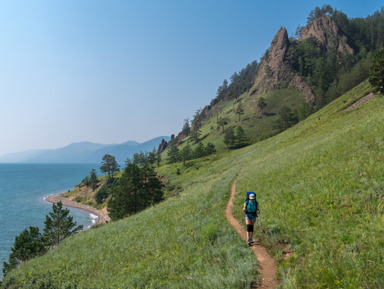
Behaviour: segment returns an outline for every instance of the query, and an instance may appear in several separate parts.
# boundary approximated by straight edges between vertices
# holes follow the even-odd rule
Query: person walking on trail
[[[257,217],[257,214],[260,214],[258,201],[256,199],[256,194],[253,192],[248,192],[247,194],[249,197],[244,204],[243,210],[245,215],[245,221],[247,228],[247,234],[246,234],[248,245],[251,245],[253,241],[252,240],[253,231],[255,222]]]

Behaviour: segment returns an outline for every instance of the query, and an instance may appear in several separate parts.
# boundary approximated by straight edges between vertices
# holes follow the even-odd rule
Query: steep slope
[[[324,90],[328,87],[317,87],[322,84],[322,80],[311,78],[312,69],[316,69],[317,73],[322,70],[321,76],[329,81],[329,76],[337,73],[337,68],[342,66],[341,59],[347,55],[353,55],[354,51],[348,43],[348,38],[328,15],[324,15],[315,19],[303,28],[299,39],[289,39],[286,28],[281,27],[274,37],[269,48],[255,69],[245,72],[243,82],[250,76],[246,73],[255,73],[251,87],[240,95],[235,95],[229,92],[226,93],[222,91],[231,91],[231,85],[239,85],[236,80],[241,74],[234,74],[233,83],[219,87],[217,97],[199,113],[194,116],[193,126],[201,126],[201,135],[205,143],[210,140],[221,147],[223,146],[215,140],[222,139],[226,128],[235,128],[240,125],[244,127],[251,144],[274,135],[280,131],[277,127],[278,114],[283,107],[287,106],[299,121],[306,118],[313,110],[321,107],[325,102]],[[190,141],[183,133],[179,133],[177,138],[180,144]],[[262,110],[258,105],[259,99],[266,99],[266,108]],[[310,64],[311,57],[310,52],[314,53],[317,58]],[[332,67],[325,66],[329,62],[340,62]],[[236,116],[239,106],[242,106],[243,113]],[[311,87],[316,88],[316,97],[321,103],[316,103],[315,94]],[[220,123],[224,123],[221,134],[220,132]],[[304,66],[306,75],[302,75]],[[330,68],[333,74],[325,70]],[[330,51],[329,56],[326,51]],[[366,75],[361,79],[366,79]],[[308,39],[309,43],[305,43]]]
[[[159,171],[171,184],[173,197],[158,205],[132,217],[82,233],[68,239],[61,245],[44,256],[25,263],[5,278],[3,288],[40,288],[44,285],[50,288],[67,288],[73,285],[97,288],[141,288],[145,287],[196,288],[246,288],[255,277],[255,263],[244,244],[225,220],[224,213],[231,186],[239,170],[234,158],[245,168],[238,178],[235,206],[238,218],[242,221],[241,206],[244,200],[243,191],[256,190],[261,207],[262,221],[264,233],[259,235],[279,262],[279,272],[284,288],[333,288],[368,288],[379,287],[384,271],[382,266],[383,246],[383,205],[384,141],[383,137],[384,117],[384,97],[380,96],[367,101],[348,111],[342,111],[369,93],[370,87],[366,82],[316,113],[302,123],[276,136],[241,150],[225,154],[219,160],[217,156],[199,160],[192,167],[176,166],[162,166]],[[287,244],[293,252],[289,258],[285,258],[283,247]],[[181,175],[176,174],[178,168]]]
[[[380,288],[384,270],[382,264],[384,233],[383,220],[384,183],[382,177],[384,170],[384,113],[384,97],[380,96],[365,102],[348,111],[344,110],[371,91],[369,86],[365,84],[356,88],[309,118],[299,126],[292,128],[278,136],[263,142],[263,146],[246,149],[238,159],[245,167],[238,181],[238,191],[246,191],[251,188],[257,191],[262,210],[263,223],[267,228],[264,242],[273,248],[274,254],[280,262],[279,271],[281,275],[284,288],[308,288],[309,283],[311,288]],[[289,244],[290,250],[294,252],[289,258],[285,258],[285,250],[275,244]],[[241,206],[242,198],[238,198],[237,206]]]
[[[262,60],[259,71],[254,79],[254,83],[248,95],[251,96],[257,93],[258,94],[280,89],[291,88],[295,88],[299,90],[307,101],[313,105],[315,100],[314,95],[310,88],[296,72],[286,64],[286,57],[290,44],[287,31],[284,27],[280,29],[275,36],[271,44],[270,48],[266,53]]]
[[[309,103],[315,104],[315,97],[313,92],[303,79],[290,65],[290,59],[293,55],[288,55],[291,44],[287,32],[285,28],[280,28],[273,40],[269,49],[265,54],[262,60],[259,71],[254,80],[254,84],[250,90],[249,96],[257,93],[280,89],[289,87],[298,89]],[[354,50],[349,46],[347,37],[336,24],[329,15],[324,15],[307,24],[302,30],[298,42],[311,38],[315,39],[317,45],[323,53],[330,49],[336,49],[339,54],[339,58],[346,54],[354,55]]]

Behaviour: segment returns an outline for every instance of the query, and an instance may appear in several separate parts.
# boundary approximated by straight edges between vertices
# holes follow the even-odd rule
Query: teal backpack
[[[246,214],[251,216],[253,217],[257,217],[256,210],[257,210],[257,206],[256,193],[254,192],[247,192],[246,201],[245,199],[246,205],[246,209],[248,209],[248,205],[250,200],[249,197],[252,194],[256,195],[255,196],[256,208],[255,212],[250,212],[246,211]]]

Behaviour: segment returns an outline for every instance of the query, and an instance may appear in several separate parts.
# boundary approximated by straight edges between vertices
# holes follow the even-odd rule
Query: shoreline
[[[103,224],[107,223],[105,222],[110,222],[110,220],[109,216],[105,213],[87,205],[72,201],[62,196],[67,193],[59,193],[57,194],[53,194],[48,196],[43,199],[48,202],[54,204],[58,203],[60,201],[62,202],[63,206],[75,208],[80,209],[87,212],[97,216],[98,218],[97,222],[91,225],[89,228],[91,228],[96,225]]]

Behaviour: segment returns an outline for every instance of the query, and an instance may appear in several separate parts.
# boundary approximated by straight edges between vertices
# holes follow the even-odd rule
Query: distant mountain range
[[[163,139],[169,141],[171,137],[165,136],[160,136],[143,143],[139,143],[135,141],[129,141],[119,144],[109,144],[109,145],[87,142],[74,143],[64,147],[56,149],[36,150],[7,154],[0,157],[0,163],[97,163],[101,162],[102,158],[105,154],[109,154],[115,157],[117,162],[121,163],[125,162],[127,158],[131,158],[134,153],[142,151],[144,152],[151,151],[155,148],[156,150]]]

